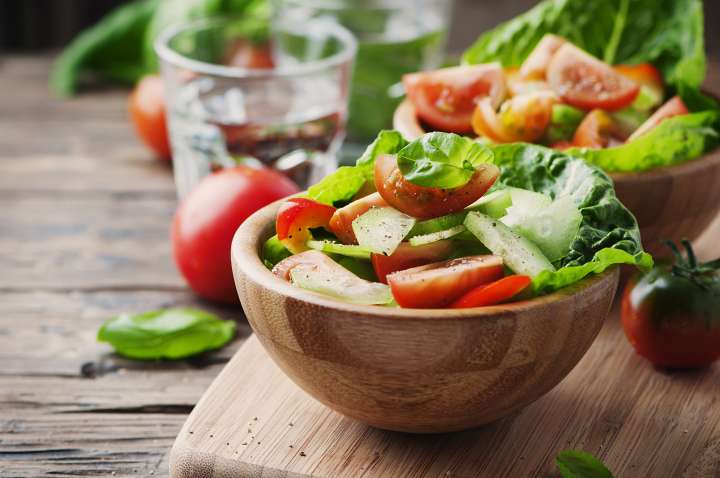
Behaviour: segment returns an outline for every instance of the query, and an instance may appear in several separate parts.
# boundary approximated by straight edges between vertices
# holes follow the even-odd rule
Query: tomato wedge
[[[615,123],[608,113],[603,110],[597,109],[588,113],[578,127],[574,135],[572,145],[579,147],[585,147],[599,149],[607,147],[613,142],[617,142],[614,138],[617,133]]]
[[[488,96],[496,107],[506,95],[506,84],[503,69],[497,64],[483,64],[485,65],[462,66],[442,69],[429,72],[422,72],[404,75],[403,82],[408,98],[415,107],[420,118],[431,127],[439,130],[463,134],[472,132],[471,119],[477,100]]]
[[[386,278],[388,274],[440,261],[448,257],[451,253],[453,242],[450,240],[443,240],[419,246],[413,246],[406,242],[401,243],[399,247],[389,256],[381,254],[372,254],[371,259],[375,273],[381,283],[387,283]]]
[[[531,282],[531,277],[524,275],[512,275],[486,285],[479,286],[464,295],[452,304],[450,308],[467,308],[488,306],[505,302],[518,294],[527,288]]]
[[[553,56],[547,69],[547,79],[551,87],[566,103],[586,110],[599,109],[614,111],[627,107],[634,101],[641,89],[637,83],[617,72],[610,66],[573,45],[566,42]]]
[[[379,193],[374,193],[354,201],[348,205],[336,210],[329,222],[330,229],[344,244],[356,244],[357,242],[352,226],[352,222],[358,217],[366,212],[372,207],[384,207],[388,205]]]
[[[649,63],[643,63],[636,65],[617,65],[613,67],[617,72],[643,86],[647,87],[660,102],[664,95],[664,84],[662,76],[659,70]]]
[[[629,142],[647,133],[659,125],[662,121],[675,116],[687,114],[690,112],[680,97],[676,96],[669,100],[663,105],[634,132],[627,140]]]
[[[311,237],[310,229],[322,227],[330,231],[329,222],[335,212],[335,208],[306,198],[290,198],[281,205],[278,211],[276,219],[276,231],[278,238],[289,251],[295,254],[308,250],[306,243]]]
[[[487,284],[503,276],[503,262],[500,257],[491,255],[472,256],[421,266],[387,275],[387,280],[396,301],[401,307],[416,308],[442,308],[452,303],[468,291],[482,284]]]
[[[498,167],[490,163],[480,165],[468,183],[458,188],[452,189],[446,189],[418,186],[405,179],[398,167],[396,157],[392,155],[381,155],[376,160],[374,177],[377,191],[389,205],[402,212],[419,219],[427,219],[444,215],[459,211],[476,201],[494,184],[500,173]]]
[[[527,80],[544,80],[546,76],[546,70],[554,54],[566,43],[566,39],[553,34],[545,34],[523,63],[519,71],[520,77]]]
[[[552,118],[552,108],[557,98],[551,91],[536,91],[515,96],[502,104],[500,110],[497,114],[487,98],[480,100],[473,115],[472,123],[474,131],[479,135],[485,136],[496,142],[506,143],[513,142],[534,142],[542,136],[550,123]]]

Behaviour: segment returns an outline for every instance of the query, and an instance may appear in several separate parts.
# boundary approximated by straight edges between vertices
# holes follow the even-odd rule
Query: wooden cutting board
[[[180,478],[259,477],[275,478],[322,477],[517,477],[554,476],[554,458],[560,450],[581,449],[599,456],[618,477],[688,477],[709,478],[720,477],[720,365],[694,372],[660,372],[634,354],[624,337],[615,312],[607,321],[596,342],[572,373],[548,395],[516,414],[480,429],[453,434],[433,435],[412,435],[373,429],[332,412],[297,388],[271,361],[253,335],[236,354],[196,406],[178,436],[171,453],[171,476]]]

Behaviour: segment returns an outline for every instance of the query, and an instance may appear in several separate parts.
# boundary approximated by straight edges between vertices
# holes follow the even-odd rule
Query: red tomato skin
[[[402,212],[418,219],[428,219],[460,211],[477,200],[494,184],[500,173],[499,169],[493,164],[484,164],[480,165],[468,183],[458,188],[448,190],[444,189],[418,186],[405,179],[397,165],[397,157],[390,155],[381,155],[376,160],[374,178],[377,191],[389,205]]]
[[[520,68],[519,73],[520,77],[529,80],[544,80],[546,76],[546,70],[553,56],[557,51],[561,47],[566,43],[565,39],[556,35],[546,33],[537,45],[523,63]]]
[[[664,91],[664,83],[662,75],[658,69],[651,64],[647,63],[641,63],[643,64],[631,65],[617,65],[613,67],[615,70],[639,84],[646,86],[655,92],[658,96],[662,98]]]
[[[450,308],[468,308],[489,306],[505,302],[518,294],[527,288],[531,283],[531,277],[524,275],[511,275],[498,280],[492,283],[480,286],[468,292],[452,304]]]
[[[585,110],[600,109],[608,111],[615,111],[629,106],[636,98],[640,90],[639,85],[616,71],[610,66],[573,45],[566,43],[556,52],[548,66],[547,73],[548,82],[553,90],[560,96],[565,103]]]
[[[470,256],[438,263],[430,264],[389,274],[386,278],[394,298],[399,305],[406,308],[442,308],[449,305],[469,290],[479,285],[489,283],[498,279],[503,276],[503,264],[502,259],[496,256]]]
[[[557,99],[551,91],[536,91],[518,95],[505,101],[502,105],[499,113],[495,112],[487,98],[480,100],[474,112],[472,121],[473,129],[477,134],[485,136],[496,142],[506,143],[511,142],[533,142],[541,137],[551,122],[552,114],[552,108]]]
[[[164,85],[159,75],[149,75],[142,78],[132,92],[129,98],[129,113],[138,136],[160,159],[171,160],[171,152],[166,123],[166,107]]]
[[[336,210],[335,208],[306,198],[290,198],[281,205],[276,216],[276,231],[278,238],[289,251],[295,254],[308,250],[306,243],[311,237],[310,228],[322,227],[329,231],[329,222]]]
[[[230,258],[230,246],[236,230],[244,220],[257,210],[279,199],[298,192],[299,188],[289,179],[280,173],[267,169],[255,169],[243,166],[219,171],[203,179],[185,199],[176,212],[173,222],[171,234],[175,263],[188,284],[199,296],[214,301],[231,304],[238,304],[238,297],[235,289]]]
[[[352,222],[358,217],[366,212],[372,207],[385,207],[388,205],[379,193],[373,193],[354,201],[347,206],[337,209],[329,221],[330,230],[345,244],[356,244],[357,242],[354,231],[352,228]]]
[[[371,254],[371,260],[375,272],[379,281],[387,284],[387,275],[400,271],[440,261],[446,258],[451,254],[453,241],[449,240],[442,240],[432,243],[419,246],[413,246],[408,243],[401,243],[397,250],[392,254],[388,256],[381,254]]]
[[[405,75],[402,80],[409,100],[415,106],[418,115],[426,124],[438,130],[463,134],[472,132],[471,119],[477,100],[489,96],[494,106],[498,106],[507,93],[504,72],[498,64],[488,64],[447,68],[430,72],[422,72]]]
[[[716,324],[709,327],[702,323],[703,318],[689,309],[683,312],[675,308],[671,311],[665,306],[657,306],[652,297],[639,300],[633,297],[633,291],[637,284],[637,278],[633,278],[628,283],[623,293],[621,305],[621,319],[625,335],[638,354],[644,357],[657,366],[670,368],[685,369],[706,366],[720,359],[720,327],[715,316]]]
[[[597,109],[587,114],[576,130],[572,142],[573,146],[599,149],[607,147],[615,130],[614,122],[608,113],[603,110]]]
[[[656,127],[665,120],[675,116],[688,114],[689,110],[679,96],[675,96],[669,100],[651,115],[627,140],[629,142],[647,133]]]

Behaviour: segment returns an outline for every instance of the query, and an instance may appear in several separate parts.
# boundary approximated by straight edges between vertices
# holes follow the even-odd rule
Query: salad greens
[[[483,146],[478,151],[469,146],[462,137],[448,133],[430,133],[407,146],[396,131],[383,131],[354,167],[348,166],[327,177],[307,194],[310,198],[328,204],[345,204],[374,182],[372,174],[375,159],[381,154],[409,155],[408,151],[429,162],[436,158],[464,165],[466,153],[475,159],[481,153],[482,160],[496,164],[501,170],[500,176],[490,192],[466,210],[427,220],[404,224],[400,233],[406,241],[414,238],[418,245],[444,240],[478,244],[477,250],[488,248],[505,251],[508,233],[493,231],[487,224],[507,223],[518,230],[506,228],[514,234],[524,234],[512,240],[514,250],[526,251],[515,266],[532,271],[534,292],[540,294],[554,291],[577,282],[592,273],[599,273],[616,264],[629,264],[649,269],[653,263],[652,258],[643,251],[637,221],[616,197],[611,179],[597,167],[586,163],[580,157],[541,146],[521,143]],[[425,175],[405,176],[406,180],[428,184],[447,184],[447,167],[426,167]],[[282,256],[276,250],[275,238],[270,238],[262,257],[271,268]],[[396,234],[392,234],[392,244],[383,245],[383,253],[389,253],[400,243]],[[381,222],[393,222],[383,215]],[[368,249],[381,249],[373,243]],[[347,181],[352,176],[357,180]]]
[[[222,347],[232,339],[235,334],[236,326],[235,322],[222,320],[213,314],[193,309],[168,309],[148,312],[135,315],[124,314],[109,320],[102,325],[98,333],[98,341],[110,343],[120,355],[135,359],[179,359]]]
[[[609,0],[590,2],[583,0],[544,0],[531,10],[498,26],[482,35],[463,55],[463,62],[472,64],[499,61],[505,66],[519,66],[546,33],[553,33],[563,37],[595,56],[610,64],[633,64],[649,62],[660,68],[667,83],[676,87],[681,83],[698,89],[705,77],[706,60],[704,50],[703,27],[703,6],[701,0]]]
[[[708,110],[669,118],[647,133],[628,143],[618,146],[604,149],[582,148],[574,148],[569,153],[580,157],[606,171],[621,172],[643,171],[658,167],[675,165],[700,156],[720,145],[720,110]]]
[[[428,187],[451,188],[459,187],[467,183],[473,176],[476,168],[479,164],[489,162],[492,158],[492,154],[489,149],[469,138],[454,134],[440,133],[429,133],[412,142],[400,150],[397,155],[398,166],[404,177],[415,184]]]
[[[612,474],[602,462],[589,453],[577,450],[567,450],[559,453],[556,458],[556,465],[562,478],[613,478]]]

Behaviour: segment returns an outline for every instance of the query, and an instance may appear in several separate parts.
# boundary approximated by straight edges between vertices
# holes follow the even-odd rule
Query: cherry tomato
[[[551,34],[545,34],[543,37],[523,63],[519,71],[520,77],[527,80],[544,80],[546,77],[546,70],[553,56],[561,46],[567,42],[564,38]]]
[[[617,134],[617,128],[614,121],[607,112],[598,109],[588,113],[578,127],[573,138],[572,145],[579,147],[585,147],[599,149],[609,146]]]
[[[420,72],[403,76],[403,83],[409,99],[416,108],[418,116],[431,127],[440,130],[462,134],[472,132],[471,119],[476,103],[480,98],[489,97],[496,107],[506,95],[506,84],[502,68],[496,64],[462,66],[442,69],[430,72]]]
[[[687,114],[690,112],[680,97],[676,96],[669,100],[664,104],[637,129],[627,140],[629,142],[647,133],[659,125],[662,121],[675,116]]]
[[[329,225],[331,231],[345,244],[356,244],[357,242],[352,226],[352,222],[358,217],[366,212],[372,207],[384,207],[388,205],[383,198],[377,193],[373,193],[354,201],[347,206],[337,209],[330,220]]]
[[[548,82],[553,90],[560,96],[565,103],[584,109],[589,110],[597,108],[609,111],[615,111],[629,106],[636,99],[640,88],[637,83],[617,72],[610,66],[573,45],[567,42],[553,56],[548,66],[547,73]]]
[[[419,219],[427,219],[444,215],[459,211],[476,201],[493,185],[500,173],[499,169],[493,164],[483,164],[478,167],[475,173],[468,183],[458,188],[452,189],[445,189],[425,187],[416,185],[405,179],[398,167],[396,157],[391,155],[381,155],[376,159],[374,179],[377,191],[389,205],[402,212]]]
[[[166,106],[163,81],[159,75],[149,75],[142,78],[132,92],[129,98],[129,112],[137,134],[140,138],[160,159],[171,160],[171,152],[166,124]]]
[[[452,250],[453,241],[449,240],[443,240],[419,246],[413,246],[408,243],[404,242],[389,256],[382,254],[372,254],[371,259],[376,276],[380,282],[387,283],[386,275],[396,272],[440,261],[446,258],[451,254]]]
[[[636,65],[615,65],[614,69],[626,77],[634,81],[638,84],[647,87],[658,100],[658,104],[664,96],[664,84],[662,76],[659,70],[649,63],[643,63]]]
[[[295,254],[308,250],[306,243],[312,238],[310,229],[321,227],[330,230],[329,222],[336,210],[335,208],[306,198],[290,198],[282,204],[278,210],[276,220],[276,232],[279,240],[289,251]]]
[[[408,308],[442,308],[452,303],[468,291],[482,284],[487,284],[500,278],[503,274],[503,261],[499,256],[486,255],[464,257],[443,262],[430,264],[389,274],[387,280],[396,301],[400,306]]]
[[[658,265],[645,276],[633,278],[626,286],[621,303],[621,318],[626,336],[637,352],[656,365],[673,368],[688,368],[704,366],[720,359],[720,259],[710,263],[698,264],[687,241],[688,258],[684,259],[677,251],[675,265]]]
[[[203,179],[187,197],[176,212],[172,228],[172,242],[176,265],[190,286],[198,295],[211,300],[228,303],[237,303],[238,299],[234,284],[230,259],[230,245],[236,230],[247,217],[264,206],[298,191],[298,187],[284,175],[268,169],[257,170],[242,165],[235,168],[222,170]]]
[[[488,306],[498,304],[507,301],[527,288],[531,282],[531,277],[523,275],[511,275],[489,284],[479,286],[473,289],[454,302],[451,306],[453,308],[467,308]]]
[[[238,39],[229,49],[226,58],[225,64],[250,69],[272,69],[276,66],[273,58],[271,46],[269,42],[261,43],[253,43],[244,39]]]
[[[542,136],[550,123],[552,118],[552,107],[556,100],[555,94],[548,91],[537,91],[512,97],[501,105],[500,112],[497,114],[487,98],[480,100],[473,115],[472,123],[474,131],[479,135],[485,136],[496,142],[504,143],[515,142],[534,142]]]

